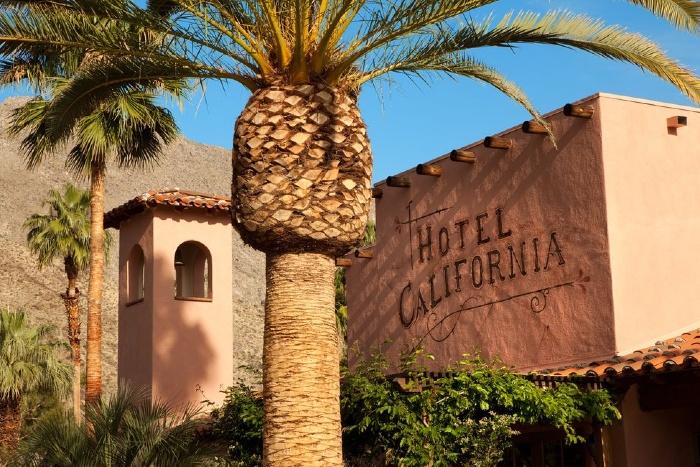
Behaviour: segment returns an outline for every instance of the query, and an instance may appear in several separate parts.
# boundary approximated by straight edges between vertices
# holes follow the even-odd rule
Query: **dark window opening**
[[[200,299],[211,300],[212,296],[212,268],[211,255],[208,249],[203,245],[197,242],[189,241],[180,245],[175,252],[174,265],[176,273],[175,296],[176,299]]]
[[[127,304],[132,304],[143,300],[145,293],[145,260],[143,250],[137,243],[132,249],[127,261],[126,270],[127,275],[126,279],[127,291]]]

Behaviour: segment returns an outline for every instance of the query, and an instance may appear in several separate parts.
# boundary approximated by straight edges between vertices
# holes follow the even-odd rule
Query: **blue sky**
[[[498,92],[485,85],[466,79],[434,79],[428,87],[397,75],[390,83],[380,83],[377,89],[367,86],[360,96],[360,107],[366,121],[374,152],[375,164],[375,181],[380,179],[519,123],[528,118],[527,113]],[[541,46],[528,46],[513,50],[484,49],[478,52],[478,57],[501,71],[523,88],[540,111],[545,112],[560,107],[564,104],[599,91],[621,94],[688,105],[690,101],[671,86],[633,66],[609,61],[592,55],[566,49]],[[552,9],[565,9],[604,19],[608,23],[624,24],[630,30],[641,32],[656,41],[672,56],[700,73],[700,37],[677,31],[649,13],[622,0],[504,0],[476,12],[473,16],[480,17],[491,12],[497,16],[512,10],[530,10],[543,12]],[[205,95],[197,95],[181,109],[173,109],[184,135],[195,141],[231,148],[233,122],[247,101],[248,92],[236,84],[225,87],[213,82],[208,84]]]

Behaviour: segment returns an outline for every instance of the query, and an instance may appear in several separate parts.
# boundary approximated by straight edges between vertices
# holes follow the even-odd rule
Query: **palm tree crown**
[[[27,240],[30,250],[36,257],[40,268],[49,265],[57,258],[64,259],[67,268],[70,262],[76,273],[85,269],[88,265],[89,253],[89,221],[88,217],[89,203],[89,193],[70,184],[66,184],[62,193],[57,190],[50,190],[47,198],[43,204],[49,207],[49,214],[33,214],[25,221],[24,226],[27,231]]]
[[[55,352],[61,344],[50,340],[51,327],[45,326],[31,327],[22,311],[15,312],[5,308],[0,311],[0,400],[16,400],[28,392],[34,391],[45,388],[61,393],[67,389],[71,374],[69,366],[62,362]]]

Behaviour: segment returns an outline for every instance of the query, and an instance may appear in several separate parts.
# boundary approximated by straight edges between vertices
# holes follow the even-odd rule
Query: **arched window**
[[[176,272],[176,280],[175,297],[181,299],[212,299],[212,268],[211,255],[208,249],[200,243],[192,241],[188,241],[181,244],[177,249],[175,253],[174,264]]]
[[[127,288],[127,303],[134,303],[143,300],[144,296],[145,272],[145,267],[144,254],[140,245],[136,244],[132,249],[127,262],[126,268],[127,276],[126,280]]]

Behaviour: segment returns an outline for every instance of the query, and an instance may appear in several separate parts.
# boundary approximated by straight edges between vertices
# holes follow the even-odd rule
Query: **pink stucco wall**
[[[220,403],[223,397],[220,391],[233,383],[233,330],[231,277],[232,253],[230,219],[227,214],[208,214],[202,210],[176,211],[168,208],[158,207],[138,215],[121,225],[120,244],[128,252],[128,243],[139,237],[140,230],[130,228],[132,224],[143,223],[149,225],[150,247],[143,249],[146,257],[147,278],[144,302],[126,308],[120,298],[120,338],[119,377],[141,382],[149,372],[152,398],[167,400],[175,404],[190,403],[198,404],[204,399]],[[210,251],[212,260],[212,301],[175,300],[175,279],[174,256],[177,247],[187,241],[198,241]],[[133,344],[139,344],[140,350],[128,349]],[[150,357],[150,365],[142,361]],[[143,309],[143,315],[136,316]]]
[[[676,106],[604,95],[600,100],[602,124],[604,166],[615,313],[615,330],[618,353],[625,354],[652,344],[656,341],[680,335],[686,331],[700,327],[700,314],[697,304],[700,300],[700,280],[697,273],[700,257],[697,244],[700,233],[700,109]],[[667,117],[687,116],[688,124],[674,132],[667,129]]]
[[[626,392],[620,404],[623,419],[611,428],[613,444],[612,450],[614,467],[656,467],[660,466],[691,467],[700,463],[699,441],[700,429],[700,405],[684,403],[682,407],[661,410],[643,411],[640,407],[639,385],[633,385]],[[672,404],[675,386],[668,385],[668,393],[664,395]],[[695,385],[694,390],[699,392],[700,386]]]
[[[581,362],[586,363],[653,344],[654,340],[700,326],[696,304],[700,288],[693,271],[699,259],[694,243],[700,228],[700,129],[697,125],[698,110],[607,95],[597,95],[582,101],[596,110],[592,119],[567,118],[560,110],[547,115],[557,139],[558,149],[544,136],[527,134],[517,127],[500,134],[513,142],[509,150],[488,149],[480,141],[466,148],[476,153],[476,164],[454,163],[446,155],[431,162],[443,168],[442,177],[420,176],[413,169],[402,173],[411,180],[411,188],[396,188],[380,183],[384,196],[376,201],[378,239],[372,260],[355,259],[348,271],[349,338],[352,360],[357,350],[365,354],[381,347],[393,362],[402,351],[420,345],[437,358],[430,364],[435,371],[451,365],[465,353],[477,352],[488,358],[497,358],[522,370],[560,367]],[[689,125],[673,134],[666,129],[667,116],[689,115]],[[432,234],[432,252],[424,246],[422,262],[420,242],[426,243],[428,227]],[[522,242],[527,265],[523,275],[518,264]],[[535,240],[538,248],[538,265],[535,259]]]
[[[614,352],[613,320],[599,113],[592,120],[569,118],[558,112],[549,117],[558,140],[558,149],[544,136],[523,133],[519,127],[502,133],[514,143],[510,150],[488,149],[479,143],[468,148],[477,154],[476,164],[454,162],[445,157],[433,161],[444,169],[442,177],[419,176],[413,170],[405,173],[411,180],[411,188],[391,188],[382,183],[383,197],[377,200],[377,243],[372,260],[355,259],[348,271],[349,341],[366,353],[379,346],[393,359],[402,351],[419,344],[436,357],[432,367],[439,370],[459,360],[463,354],[477,352],[488,358],[499,358],[519,368],[554,366],[607,356]],[[424,259],[420,261],[420,234],[426,242],[428,227],[432,233],[432,257],[424,247]],[[525,275],[511,259],[510,247],[519,261],[524,243]],[[402,291],[411,283],[411,290],[404,293],[404,323],[400,317]],[[457,291],[457,267],[461,272],[460,287]],[[429,280],[434,273],[432,301]],[[419,290],[427,306],[420,307]],[[408,224],[409,206],[414,224]],[[445,272],[450,291],[445,286]],[[483,230],[479,242],[479,225]]]
[[[153,216],[151,211],[146,211],[123,222],[119,234],[119,279],[118,338],[118,376],[120,380],[127,380],[131,384],[140,387],[151,387],[152,381],[152,372],[153,308],[154,304],[152,292],[154,282],[153,255]],[[127,290],[127,272],[126,265],[133,247],[138,244],[143,249],[145,262],[144,300],[138,303],[128,304]]]

